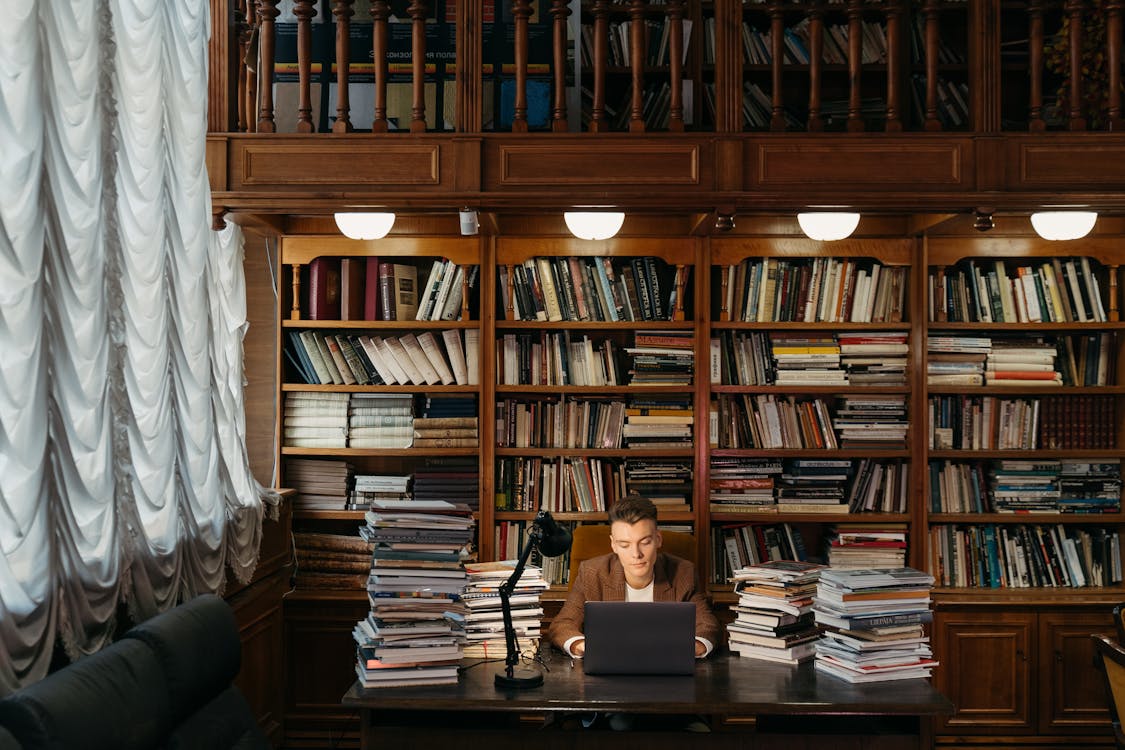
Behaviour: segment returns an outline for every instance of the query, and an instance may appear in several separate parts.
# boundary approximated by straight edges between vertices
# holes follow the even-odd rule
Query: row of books
[[[994,462],[930,462],[930,508],[935,513],[1118,513],[1120,509],[1122,483],[1120,459],[1068,459],[1064,460],[1050,459],[1029,460],[1019,459],[1006,459]]]
[[[550,459],[504,457],[497,462],[495,504],[497,510],[507,511],[602,512],[619,499],[629,494],[641,494],[651,499],[661,512],[690,511],[692,466],[688,460],[644,459],[606,459],[582,457]]]
[[[1050,449],[1100,449],[1116,447],[1116,418],[1113,398],[1109,396],[1078,395],[1055,397],[1051,396],[1008,399],[990,396],[931,396],[929,400],[930,448],[941,450]]]
[[[540,257],[528,259],[525,263],[499,267],[500,302],[506,319],[553,321],[605,321],[670,320],[680,301],[677,294],[686,286],[690,266],[671,267],[659,258],[648,256],[630,258],[588,257]]]
[[[307,384],[364,385],[473,385],[479,382],[479,329],[472,328],[463,330],[451,329],[440,332],[440,337],[429,331],[418,334],[409,333],[398,336],[383,336],[314,329],[287,332],[286,356],[302,382]]]
[[[616,449],[623,447],[690,447],[692,443],[693,417],[690,402],[665,401],[656,409],[650,409],[633,400],[627,406],[625,401],[563,397],[558,400],[542,399],[502,399],[496,404],[497,446],[501,448],[564,448]]]
[[[757,331],[745,332],[723,331],[710,341],[710,383],[718,385],[824,384],[841,385],[904,385],[906,381],[907,353],[907,334],[903,332],[842,332],[832,335],[805,336]]]
[[[1099,279],[1100,265],[1086,257],[1070,258],[1054,258],[1022,262],[995,260],[989,269],[987,262],[968,260],[952,268],[939,267],[929,275],[930,320],[956,322],[1105,322],[1107,318]]]
[[[354,534],[318,533],[297,531],[292,534],[295,553],[295,566],[293,577],[298,588],[310,589],[362,590],[369,574],[372,549],[372,545]]]
[[[830,567],[840,570],[899,567],[905,565],[907,545],[907,526],[903,523],[869,521],[843,524],[838,524],[830,530],[827,539],[827,553],[825,560]]]
[[[830,409],[826,400],[819,397],[792,397],[769,394],[720,395],[714,406],[714,444],[720,448],[782,449],[786,448],[827,449],[869,447],[884,449],[905,449],[908,428],[905,395],[890,395],[854,396],[841,398],[834,409]]]
[[[598,386],[624,385],[623,351],[615,342],[607,339],[597,342],[588,335],[576,336],[567,331],[557,332],[541,331],[537,333],[503,334],[497,354],[497,383],[503,385]]]
[[[817,322],[900,322],[902,317],[906,285],[906,268],[899,266],[886,266],[876,260],[826,257],[790,259],[765,257],[746,259],[725,269],[728,282],[722,302],[728,319],[747,322],[796,321]]]
[[[415,397],[410,394],[377,393],[294,392],[286,394],[283,416],[282,438],[284,446],[310,448],[398,448],[477,447],[479,438],[475,396],[433,394],[424,397],[421,416],[414,416]]]
[[[930,529],[930,545],[933,567],[942,586],[995,588],[1062,587],[1100,587],[1116,585],[1121,581],[1119,533],[1102,528],[1087,528],[1061,525],[1021,525],[937,526]]]

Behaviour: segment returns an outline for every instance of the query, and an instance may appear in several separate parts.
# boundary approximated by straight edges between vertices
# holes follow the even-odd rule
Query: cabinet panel
[[[1104,686],[1094,664],[1094,649],[1090,635],[1100,633],[1112,633],[1114,627],[1110,613],[1078,613],[1056,612],[1040,614],[1040,636],[1039,673],[1041,677],[1039,720],[1040,732],[1088,731],[1092,728],[1106,728],[1109,724]]]
[[[1036,728],[1031,708],[1034,691],[1034,677],[1029,660],[1034,653],[1036,617],[1034,613],[937,613],[934,624],[936,652],[942,664],[936,672],[936,687],[953,702],[957,710],[952,717],[941,721],[941,729],[978,733],[1032,733]]]

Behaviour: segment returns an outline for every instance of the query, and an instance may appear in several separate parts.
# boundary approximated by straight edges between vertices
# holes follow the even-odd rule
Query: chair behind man
[[[610,539],[610,526],[603,524],[590,524],[588,525],[578,525],[574,530],[571,548],[568,581],[573,582],[576,578],[579,566],[582,561],[611,552]],[[661,531],[663,540],[662,551],[668,554],[688,560],[695,564],[697,559],[696,539],[693,535],[685,532]]]
[[[1114,730],[1117,749],[1125,749],[1125,733],[1122,728],[1121,718],[1125,713],[1125,648],[1114,638],[1104,635],[1093,635],[1096,661],[1105,679],[1109,710]]]

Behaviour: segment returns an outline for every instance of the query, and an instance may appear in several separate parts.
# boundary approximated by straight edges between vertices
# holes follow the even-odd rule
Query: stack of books
[[[502,659],[506,657],[506,644],[499,588],[511,575],[516,565],[517,560],[502,560],[493,562],[468,563],[464,566],[469,579],[462,596],[467,609],[465,620],[466,643],[463,654],[465,658]],[[510,598],[511,613],[519,650],[525,654],[533,654],[537,648],[544,612],[540,599],[541,592],[549,587],[540,567],[527,564]]]
[[[351,394],[348,416],[348,446],[355,448],[410,448],[413,441],[413,397],[408,394],[359,392]]]
[[[736,457],[712,457],[709,485],[709,500],[713,512],[757,512],[774,513],[778,510],[774,494],[775,478],[783,472],[780,460]]]
[[[1063,384],[1062,376],[1056,366],[1056,343],[1046,341],[1041,337],[1019,339],[1013,338],[993,340],[991,348],[987,355],[985,369],[985,384],[1003,386],[1059,386]]]
[[[294,489],[298,494],[294,503],[294,509],[309,510],[344,510],[349,499],[348,488],[352,478],[353,466],[344,460],[290,458],[285,465],[285,485]]]
[[[884,681],[929,677],[936,664],[923,625],[932,620],[930,593],[934,583],[934,576],[908,567],[895,568],[822,571],[817,584],[814,608],[816,622],[825,629],[825,638],[815,644],[817,670],[854,683]]]
[[[634,346],[625,348],[626,353],[632,356],[632,367],[630,371],[630,385],[676,386],[690,386],[692,382],[694,363],[694,349],[692,331],[660,331],[658,332],[636,332]]]
[[[690,448],[693,441],[693,408],[691,400],[667,399],[645,399],[637,398],[631,400],[625,409],[624,424],[622,428],[622,435],[629,448]]]
[[[422,466],[415,471],[413,477],[413,497],[418,501],[444,500],[457,504],[464,504],[475,511],[479,509],[479,461],[475,456],[451,457],[427,457]]]
[[[932,335],[927,338],[927,385],[981,385],[984,379],[985,363],[988,353],[991,349],[991,337],[960,335]]]
[[[638,494],[650,499],[660,512],[689,512],[691,507],[693,469],[690,460],[680,459],[640,458],[642,459],[626,459],[624,469],[626,494]]]
[[[795,334],[770,332],[771,353],[776,365],[775,385],[848,385],[848,373],[841,366],[841,349],[834,336],[804,336]]]
[[[293,532],[293,540],[295,549],[296,565],[294,572],[295,585],[301,589],[326,589],[355,591],[364,587],[369,574],[372,554],[372,544],[352,534]]]
[[[745,657],[792,664],[811,659],[815,653],[815,642],[821,637],[813,615],[813,595],[817,589],[817,578],[826,567],[815,563],[790,560],[774,560],[739,568],[732,576],[739,599],[734,609],[736,619],[728,625],[729,647],[733,652]]]
[[[881,567],[890,568],[905,565],[906,541],[906,523],[870,523],[838,524],[831,534],[829,540],[828,563],[833,569],[845,570]]]
[[[905,385],[908,346],[906,332],[863,332],[843,332],[838,334],[837,341],[840,347],[840,359],[848,375],[848,382],[853,385]]]
[[[324,392],[291,392],[286,395],[283,416],[283,445],[287,447],[316,448],[343,448],[347,446],[349,393]]]
[[[833,420],[833,425],[837,432],[840,448],[906,449],[906,434],[909,427],[905,395],[873,395],[851,396],[842,398]]]
[[[354,478],[353,489],[349,499],[349,508],[365,511],[373,507],[373,503],[387,501],[405,501],[411,499],[410,485],[411,475],[392,475],[356,474]]]
[[[785,470],[778,481],[776,492],[779,512],[806,513],[846,513],[850,510],[845,497],[845,486],[852,470],[851,459],[785,459]]]
[[[372,611],[352,632],[357,643],[357,674],[363,687],[377,687],[456,683],[464,639],[464,607],[460,599],[468,578],[463,567],[474,533],[474,522],[470,508],[442,501],[392,500],[375,500],[365,517],[368,524],[360,529],[361,537],[374,545],[366,587]]]

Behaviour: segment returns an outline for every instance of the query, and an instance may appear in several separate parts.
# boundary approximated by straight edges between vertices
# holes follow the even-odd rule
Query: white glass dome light
[[[1040,237],[1047,240],[1070,240],[1079,239],[1087,235],[1095,225],[1098,214],[1092,211],[1060,210],[1058,211],[1045,211],[1032,213],[1030,218],[1033,228]]]
[[[568,228],[575,237],[586,240],[604,240],[615,236],[622,226],[626,215],[622,212],[586,211],[573,212],[569,211],[564,213],[564,219]]]
[[[352,239],[365,240],[371,240],[380,239],[386,236],[392,228],[396,218],[394,212],[339,212],[334,215],[337,226],[344,235]]]
[[[861,214],[853,212],[817,211],[797,213],[797,217],[800,227],[810,239],[821,241],[832,241],[844,239],[852,234],[858,225]]]

